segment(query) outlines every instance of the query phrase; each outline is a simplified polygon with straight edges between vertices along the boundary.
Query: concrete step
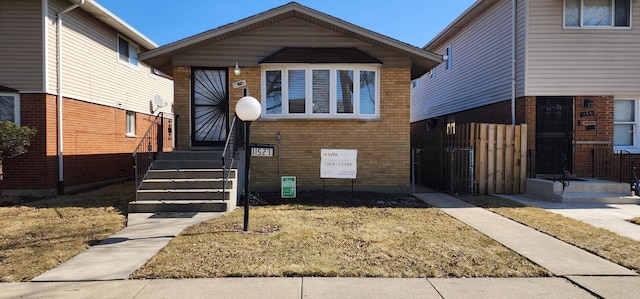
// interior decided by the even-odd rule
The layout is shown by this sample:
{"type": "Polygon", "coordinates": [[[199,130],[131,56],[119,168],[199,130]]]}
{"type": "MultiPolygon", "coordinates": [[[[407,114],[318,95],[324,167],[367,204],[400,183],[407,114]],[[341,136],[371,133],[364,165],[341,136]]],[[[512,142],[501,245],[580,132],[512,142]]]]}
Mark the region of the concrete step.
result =
{"type": "Polygon", "coordinates": [[[593,179],[572,180],[568,181],[568,185],[563,187],[562,182],[542,179],[527,179],[526,191],[528,195],[545,200],[556,202],[580,202],[603,203],[640,203],[640,197],[634,196],[631,192],[629,183],[608,181],[593,179]]]}
{"type": "Polygon", "coordinates": [[[180,151],[164,152],[159,155],[157,160],[221,160],[222,150],[218,151],[180,151]]]}
{"type": "MultiPolygon", "coordinates": [[[[222,178],[223,173],[222,169],[216,168],[218,169],[154,169],[150,170],[147,174],[147,179],[197,179],[201,178],[205,179],[218,178],[222,178]]],[[[236,178],[237,170],[233,169],[229,172],[229,178],[236,178]]]]}
{"type": "Polygon", "coordinates": [[[179,189],[157,190],[137,190],[137,201],[152,200],[227,200],[231,197],[229,195],[232,190],[228,189],[224,191],[221,189],[215,189],[179,189]]]}
{"type": "Polygon", "coordinates": [[[152,165],[151,169],[157,170],[168,169],[209,169],[222,168],[222,164],[221,160],[156,160],[152,165]]]}
{"type": "MultiPolygon", "coordinates": [[[[225,181],[221,178],[210,179],[200,178],[196,179],[184,178],[164,178],[162,179],[147,179],[143,181],[140,190],[160,190],[183,189],[206,189],[210,188],[217,189],[222,189],[225,181]]],[[[228,180],[225,187],[227,190],[233,186],[233,180],[228,180]]]]}
{"type": "Polygon", "coordinates": [[[218,200],[184,200],[180,201],[162,200],[150,200],[148,201],[137,201],[129,203],[129,213],[145,213],[168,212],[222,212],[227,211],[227,202],[218,200]]]}
{"type": "Polygon", "coordinates": [[[595,203],[618,204],[640,204],[640,196],[622,196],[618,193],[595,193],[573,192],[565,192],[559,195],[558,202],[569,203],[595,203]]]}

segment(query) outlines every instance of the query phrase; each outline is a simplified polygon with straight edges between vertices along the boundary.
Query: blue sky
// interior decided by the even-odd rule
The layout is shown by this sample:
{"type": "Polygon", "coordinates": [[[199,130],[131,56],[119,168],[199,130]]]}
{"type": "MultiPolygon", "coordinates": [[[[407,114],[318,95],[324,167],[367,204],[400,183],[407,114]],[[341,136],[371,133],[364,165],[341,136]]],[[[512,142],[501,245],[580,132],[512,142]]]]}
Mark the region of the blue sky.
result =
{"type": "MultiPolygon", "coordinates": [[[[204,0],[96,0],[103,6],[121,18],[160,46],[255,15],[270,9],[289,3],[289,0],[238,0],[232,1],[204,0]]],[[[464,11],[473,4],[476,0],[452,0],[446,1],[418,0],[297,0],[298,3],[354,24],[418,47],[422,47],[464,11]]]]}

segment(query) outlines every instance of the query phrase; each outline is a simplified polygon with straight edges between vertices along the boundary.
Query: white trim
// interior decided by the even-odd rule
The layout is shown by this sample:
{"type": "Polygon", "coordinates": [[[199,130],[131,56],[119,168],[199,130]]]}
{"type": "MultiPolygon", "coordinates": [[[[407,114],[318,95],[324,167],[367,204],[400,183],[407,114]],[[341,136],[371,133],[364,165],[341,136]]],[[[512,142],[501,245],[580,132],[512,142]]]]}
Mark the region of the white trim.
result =
{"type": "Polygon", "coordinates": [[[42,1],[42,14],[43,19],[42,24],[42,43],[43,51],[42,55],[43,71],[42,77],[43,81],[43,92],[46,93],[49,91],[49,78],[48,69],[49,71],[48,58],[49,44],[48,39],[49,35],[48,34],[48,1],[42,1]]]}
{"type": "Polygon", "coordinates": [[[5,92],[0,92],[0,96],[9,96],[14,97],[14,118],[13,122],[18,125],[20,125],[20,95],[19,93],[5,92]]]}
{"type": "Polygon", "coordinates": [[[583,25],[584,15],[584,0],[580,0],[580,17],[578,26],[566,26],[566,10],[567,0],[563,0],[562,19],[562,23],[563,29],[567,29],[571,30],[578,29],[599,29],[612,30],[610,29],[619,30],[625,30],[632,29],[633,25],[633,0],[629,0],[629,26],[615,26],[615,0],[611,0],[612,15],[611,16],[611,25],[604,26],[592,25],[583,25]]]}
{"type": "Polygon", "coordinates": [[[637,153],[640,152],[640,113],[640,101],[636,98],[615,98],[614,101],[614,127],[613,146],[614,150],[626,150],[633,153],[637,153]],[[634,104],[634,121],[621,121],[617,122],[615,119],[615,101],[632,101],[634,104]],[[615,129],[616,125],[631,125],[633,133],[632,136],[632,146],[623,145],[625,146],[615,146],[615,129]]]}
{"type": "Polygon", "coordinates": [[[261,93],[264,97],[261,101],[262,111],[262,115],[261,119],[275,120],[280,119],[343,119],[376,120],[380,119],[380,64],[370,65],[340,64],[301,64],[279,65],[271,65],[263,64],[261,71],[261,93]],[[313,70],[328,70],[330,73],[329,85],[330,93],[330,109],[329,113],[313,113],[313,84],[313,70]],[[305,113],[289,113],[289,95],[288,84],[289,86],[288,73],[290,70],[305,70],[305,113]],[[337,71],[353,71],[353,102],[352,113],[338,113],[337,84],[337,71]],[[266,85],[266,71],[281,71],[281,113],[277,114],[267,114],[266,85]],[[360,114],[360,72],[375,72],[375,84],[374,113],[370,114],[360,114]]]}
{"type": "Polygon", "coordinates": [[[116,56],[117,60],[121,63],[137,69],[139,68],[141,63],[139,58],[140,50],[140,46],[120,33],[116,34],[116,56]],[[122,59],[120,53],[120,43],[121,39],[128,43],[128,53],[127,60],[122,59]],[[131,55],[132,51],[131,52],[132,48],[135,49],[135,58],[136,64],[132,63],[131,55]]]}

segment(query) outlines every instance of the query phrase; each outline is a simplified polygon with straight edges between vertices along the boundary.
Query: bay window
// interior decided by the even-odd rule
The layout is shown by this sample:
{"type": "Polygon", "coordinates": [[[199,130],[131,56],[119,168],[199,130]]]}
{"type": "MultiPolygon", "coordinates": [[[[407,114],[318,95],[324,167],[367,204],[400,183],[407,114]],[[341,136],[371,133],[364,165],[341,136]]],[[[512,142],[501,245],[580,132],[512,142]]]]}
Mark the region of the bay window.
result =
{"type": "Polygon", "coordinates": [[[263,102],[263,118],[345,118],[376,119],[379,115],[379,68],[371,66],[326,66],[312,64],[308,65],[274,66],[263,67],[262,86],[263,102]]]}

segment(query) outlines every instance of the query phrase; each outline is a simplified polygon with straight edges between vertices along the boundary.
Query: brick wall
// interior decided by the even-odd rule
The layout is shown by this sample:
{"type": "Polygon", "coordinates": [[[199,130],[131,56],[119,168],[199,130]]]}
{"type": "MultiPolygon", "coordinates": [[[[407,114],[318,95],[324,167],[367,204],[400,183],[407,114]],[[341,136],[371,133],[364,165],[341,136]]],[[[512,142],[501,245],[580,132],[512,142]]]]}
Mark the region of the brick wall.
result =
{"type": "Polygon", "coordinates": [[[175,133],[176,137],[176,149],[181,150],[189,150],[191,142],[190,125],[190,117],[191,113],[190,96],[191,83],[190,76],[191,76],[190,67],[174,67],[174,112],[177,118],[175,123],[176,131],[175,133]]]}
{"type": "MultiPolygon", "coordinates": [[[[65,189],[121,178],[131,177],[133,173],[132,153],[151,123],[152,116],[136,113],[136,133],[138,138],[126,137],[126,114],[125,110],[65,98],[63,102],[64,172],[64,185],[65,189]]],[[[28,153],[5,162],[3,188],[10,194],[32,194],[43,195],[56,193],[58,182],[58,166],[57,145],[58,141],[57,114],[57,100],[55,96],[38,94],[28,95],[21,95],[21,124],[37,128],[37,133],[28,153]]],[[[165,150],[171,150],[171,142],[165,133],[165,150]]]]}
{"type": "MultiPolygon", "coordinates": [[[[373,121],[353,120],[307,120],[259,121],[252,125],[252,142],[258,143],[277,144],[277,132],[281,133],[280,162],[280,174],[284,176],[296,176],[299,189],[319,189],[323,185],[320,176],[320,149],[358,149],[358,174],[354,187],[365,189],[376,189],[394,191],[407,190],[410,184],[410,126],[409,121],[410,73],[409,69],[397,68],[381,68],[381,119],[373,121]]],[[[252,188],[279,189],[277,146],[275,157],[253,157],[252,162],[252,188]]],[[[246,79],[250,95],[260,99],[260,68],[243,68],[242,79],[246,79]]],[[[231,115],[237,101],[241,96],[242,90],[231,90],[231,115]]],[[[330,187],[337,186],[350,186],[350,180],[327,180],[326,185],[330,187]]]]}
{"type": "MultiPolygon", "coordinates": [[[[614,96],[576,96],[574,108],[574,136],[575,140],[574,153],[574,175],[581,177],[590,177],[592,170],[592,148],[599,148],[613,149],[613,126],[614,96]],[[584,99],[589,99],[593,105],[589,108],[583,105],[584,99]],[[593,111],[594,115],[590,116],[580,114],[593,111]],[[591,125],[595,122],[595,128],[587,128],[587,125],[591,125]]],[[[511,101],[507,100],[498,103],[460,112],[455,114],[456,123],[480,122],[495,123],[511,123],[511,101]]],[[[529,96],[516,99],[516,123],[526,123],[528,127],[528,149],[535,149],[536,145],[535,135],[536,129],[536,97],[529,96]]],[[[412,124],[414,135],[419,136],[416,132],[425,128],[426,120],[412,124]]],[[[446,125],[446,116],[437,119],[436,124],[440,127],[446,125]]],[[[418,139],[416,145],[421,144],[418,139]]]]}

